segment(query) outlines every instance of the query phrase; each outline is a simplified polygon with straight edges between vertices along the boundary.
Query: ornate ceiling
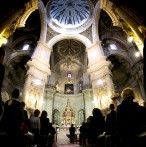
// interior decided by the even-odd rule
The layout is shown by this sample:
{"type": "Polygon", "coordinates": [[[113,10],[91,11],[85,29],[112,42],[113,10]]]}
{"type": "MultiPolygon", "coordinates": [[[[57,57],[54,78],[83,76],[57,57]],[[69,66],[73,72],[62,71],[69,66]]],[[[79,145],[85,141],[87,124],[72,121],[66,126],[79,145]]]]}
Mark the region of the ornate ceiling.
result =
{"type": "Polygon", "coordinates": [[[90,7],[88,2],[86,1],[88,0],[75,0],[77,1],[69,0],[53,0],[53,1],[50,6],[50,16],[56,24],[57,24],[62,27],[68,28],[72,28],[77,27],[83,24],[89,17],[90,11],[90,7]]]}
{"type": "Polygon", "coordinates": [[[63,59],[68,59],[68,58],[72,59],[76,59],[80,61],[83,65],[85,51],[85,47],[82,43],[77,40],[70,39],[67,39],[60,41],[56,44],[54,45],[53,50],[55,59],[54,59],[56,64],[56,62],[58,62],[63,59]]]}
{"type": "MultiPolygon", "coordinates": [[[[53,51],[51,57],[53,61],[51,61],[51,70],[56,73],[60,76],[66,76],[66,72],[72,72],[75,77],[81,77],[85,69],[87,69],[87,62],[85,62],[86,58],[87,58],[86,53],[86,48],[82,43],[77,40],[71,39],[65,39],[60,41],[53,46],[53,51]]],[[[59,5],[62,5],[63,1],[54,1],[50,9],[51,11],[51,17],[55,20],[53,20],[60,28],[66,24],[68,28],[73,27],[79,27],[85,23],[90,16],[89,9],[92,10],[85,2],[81,7],[81,5],[84,1],[79,0],[74,4],[68,2],[72,1],[64,0],[67,4],[68,8],[72,7],[75,5],[77,5],[79,9],[75,12],[77,13],[80,8],[81,10],[80,17],[78,18],[74,11],[69,10],[63,11],[64,7],[60,9],[59,5]],[[56,13],[55,14],[56,10],[67,15],[63,21],[62,17],[56,13]],[[77,19],[77,24],[73,21],[77,19]],[[83,23],[83,17],[86,20],[83,23]],[[57,10],[55,8],[57,4],[57,10]],[[87,13],[82,13],[85,11],[87,13]]],[[[31,55],[35,48],[39,39],[41,27],[39,12],[37,9],[29,17],[26,22],[25,27],[17,29],[9,38],[10,44],[7,45],[20,52],[24,42],[28,42],[32,44],[32,52],[28,53],[31,55]]],[[[99,35],[100,39],[104,45],[103,46],[103,50],[106,50],[106,43],[116,41],[117,44],[126,41],[126,35],[124,31],[120,28],[113,26],[112,22],[110,18],[106,12],[101,11],[99,23],[99,35]],[[121,37],[123,41],[116,39],[114,39],[121,37]]],[[[112,70],[114,83],[119,87],[123,86],[130,75],[129,70],[128,62],[125,60],[121,60],[121,56],[114,55],[107,58],[112,62],[113,66],[112,70]]],[[[18,56],[15,60],[11,62],[8,68],[10,68],[10,78],[14,81],[20,86],[24,81],[23,77],[27,71],[22,64],[21,70],[17,71],[16,65],[20,65],[22,58],[22,56],[18,56]]],[[[82,32],[77,32],[84,34],[90,34],[92,39],[91,29],[89,21],[86,30],[82,32]]],[[[52,36],[49,39],[54,35],[59,34],[56,29],[52,29],[48,29],[48,34],[52,36]],[[52,34],[51,33],[52,30],[52,34]]],[[[97,0],[92,0],[94,7],[97,0]]],[[[46,0],[43,0],[44,4],[48,4],[46,0]]],[[[72,29],[73,31],[77,29],[72,29]]]]}
{"type": "Polygon", "coordinates": [[[77,33],[83,32],[85,30],[91,25],[93,16],[93,12],[94,8],[92,3],[90,2],[92,1],[82,0],[75,0],[77,1],[69,0],[54,0],[52,1],[48,1],[47,6],[47,17],[48,17],[47,21],[49,26],[57,32],[62,33],[69,34],[67,33],[71,34],[76,32],[77,33]]]}
{"type": "Polygon", "coordinates": [[[54,67],[55,71],[56,69],[58,74],[59,72],[62,76],[66,76],[68,72],[70,72],[76,77],[80,75],[81,77],[83,71],[84,61],[86,56],[85,47],[82,43],[76,40],[70,39],[66,39],[64,40],[63,40],[54,45],[53,49],[54,61],[54,66],[52,68],[54,67]],[[81,70],[82,72],[80,72],[81,70]]]}

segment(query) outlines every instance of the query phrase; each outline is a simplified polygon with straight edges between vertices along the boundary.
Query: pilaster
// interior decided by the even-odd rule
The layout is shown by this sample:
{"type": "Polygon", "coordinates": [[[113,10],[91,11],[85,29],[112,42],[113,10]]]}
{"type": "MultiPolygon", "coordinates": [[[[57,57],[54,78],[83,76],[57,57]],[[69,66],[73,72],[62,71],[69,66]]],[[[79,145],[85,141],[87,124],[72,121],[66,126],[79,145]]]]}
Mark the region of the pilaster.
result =
{"type": "Polygon", "coordinates": [[[26,104],[26,108],[30,114],[31,114],[34,109],[38,109],[40,110],[42,109],[43,99],[45,87],[45,85],[48,79],[48,76],[51,74],[49,62],[51,51],[46,44],[40,41],[39,41],[34,53],[31,60],[29,61],[28,61],[27,65],[29,68],[27,72],[26,79],[24,87],[23,96],[23,100],[24,100],[26,104]]]}
{"type": "Polygon", "coordinates": [[[86,89],[82,91],[83,95],[84,102],[85,112],[85,119],[86,119],[90,116],[92,115],[92,111],[94,107],[93,100],[93,96],[92,89],[86,89]]]}
{"type": "Polygon", "coordinates": [[[111,96],[113,92],[114,86],[112,80],[111,73],[110,69],[111,63],[110,61],[106,61],[106,59],[103,55],[103,53],[99,50],[101,50],[101,46],[98,41],[98,43],[97,44],[93,46],[93,48],[88,49],[88,53],[90,54],[94,53],[94,59],[94,61],[92,57],[93,56],[89,56],[89,67],[87,71],[90,76],[92,85],[93,93],[94,105],[102,110],[105,110],[110,107],[109,106],[112,101],[111,98],[111,96]],[[97,51],[98,53],[99,54],[95,54],[97,51]],[[91,51],[92,53],[89,52],[91,51]]]}

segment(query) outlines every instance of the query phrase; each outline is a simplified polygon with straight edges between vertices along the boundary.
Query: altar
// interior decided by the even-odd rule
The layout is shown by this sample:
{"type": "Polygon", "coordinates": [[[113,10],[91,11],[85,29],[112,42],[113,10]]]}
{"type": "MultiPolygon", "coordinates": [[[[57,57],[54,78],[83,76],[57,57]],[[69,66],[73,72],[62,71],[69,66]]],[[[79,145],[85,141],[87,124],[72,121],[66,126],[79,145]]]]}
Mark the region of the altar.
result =
{"type": "Polygon", "coordinates": [[[70,126],[69,125],[67,126],[63,126],[59,127],[59,131],[63,131],[67,133],[69,133],[69,130],[70,126]]]}
{"type": "Polygon", "coordinates": [[[67,128],[71,126],[71,124],[75,124],[75,115],[73,110],[71,106],[70,107],[70,102],[68,97],[67,104],[63,113],[62,118],[62,125],[65,129],[69,129],[67,128]]]}
{"type": "MultiPolygon", "coordinates": [[[[64,132],[66,134],[70,134],[69,131],[70,126],[59,126],[58,129],[57,133],[58,132],[64,132]]],[[[75,134],[79,134],[80,133],[79,128],[80,127],[76,127],[76,129],[75,134]]]]}

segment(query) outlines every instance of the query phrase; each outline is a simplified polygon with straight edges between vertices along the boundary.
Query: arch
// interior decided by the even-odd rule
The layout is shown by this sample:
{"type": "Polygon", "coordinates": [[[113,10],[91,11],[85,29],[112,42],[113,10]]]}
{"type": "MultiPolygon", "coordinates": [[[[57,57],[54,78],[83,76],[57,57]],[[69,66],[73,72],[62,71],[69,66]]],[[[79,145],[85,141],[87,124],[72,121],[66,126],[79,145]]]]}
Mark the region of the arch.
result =
{"type": "Polygon", "coordinates": [[[119,20],[117,16],[113,10],[114,10],[113,5],[114,4],[110,1],[104,0],[106,1],[102,0],[100,2],[100,8],[104,10],[110,17],[112,21],[114,26],[120,26],[119,20]]]}
{"type": "Polygon", "coordinates": [[[55,109],[53,111],[53,117],[52,122],[56,122],[54,123],[58,125],[60,124],[60,114],[59,110],[55,109]]]}
{"type": "MultiPolygon", "coordinates": [[[[72,59],[72,62],[75,63],[80,66],[83,71],[84,69],[84,68],[83,64],[76,59],[72,59]]],[[[68,59],[63,59],[57,63],[56,66],[58,66],[66,61],[68,59]]]]}
{"type": "Polygon", "coordinates": [[[122,53],[124,52],[120,53],[118,51],[115,53],[116,52],[112,53],[114,52],[110,52],[110,54],[107,58],[111,56],[112,55],[118,56],[123,58],[123,59],[129,63],[130,63],[131,67],[133,64],[133,60],[132,62],[131,58],[129,58],[122,53]]]}
{"type": "Polygon", "coordinates": [[[38,6],[38,7],[40,14],[41,26],[40,39],[41,41],[45,42],[46,40],[46,38],[47,34],[46,36],[47,32],[47,27],[46,14],[46,9],[42,1],[39,1],[38,6]]]}
{"type": "Polygon", "coordinates": [[[85,121],[85,112],[82,108],[80,111],[79,109],[78,116],[78,122],[79,120],[78,124],[81,125],[83,124],[81,123],[85,121]]]}
{"type": "Polygon", "coordinates": [[[31,39],[29,40],[33,39],[37,39],[35,35],[29,35],[21,37],[20,37],[16,40],[14,41],[11,47],[12,48],[14,48],[17,44],[21,42],[22,41],[27,40],[31,39]]]}
{"type": "Polygon", "coordinates": [[[115,37],[104,35],[102,38],[101,42],[102,40],[102,42],[106,40],[110,40],[110,39],[114,41],[118,41],[117,42],[122,44],[122,45],[126,47],[124,48],[130,48],[128,47],[133,46],[133,44],[129,42],[129,44],[126,43],[126,40],[125,40],[120,37],[115,37]]]}
{"type": "Polygon", "coordinates": [[[18,27],[25,27],[25,23],[28,18],[31,14],[31,13],[37,9],[38,9],[38,5],[37,7],[38,3],[33,2],[33,4],[32,2],[28,2],[26,5],[26,10],[19,22],[18,27]],[[30,6],[31,5],[31,8],[30,6]],[[31,3],[31,4],[30,4],[30,3],[31,3]]]}
{"type": "Polygon", "coordinates": [[[100,9],[100,2],[98,1],[95,7],[95,10],[94,10],[94,18],[96,19],[94,20],[95,25],[92,26],[93,29],[92,30],[95,31],[93,33],[95,32],[95,35],[93,36],[93,42],[96,42],[97,40],[99,40],[99,35],[98,35],[99,33],[98,27],[99,27],[99,18],[100,18],[100,12],[101,12],[101,9],[100,9]],[[98,36],[97,36],[98,35],[98,36]]]}
{"type": "Polygon", "coordinates": [[[42,1],[37,2],[39,3],[34,2],[32,3],[30,2],[32,6],[30,8],[29,3],[26,5],[26,9],[27,8],[20,21],[18,26],[20,27],[24,27],[25,25],[25,23],[28,18],[31,14],[33,12],[38,9],[39,10],[41,25],[41,29],[40,40],[45,42],[46,40],[47,26],[46,17],[46,13],[45,9],[46,10],[44,5],[42,1]]]}
{"type": "Polygon", "coordinates": [[[10,58],[9,59],[6,63],[6,65],[9,65],[13,59],[19,56],[27,56],[28,55],[29,57],[29,51],[20,51],[22,52],[12,53],[10,58]]]}
{"type": "Polygon", "coordinates": [[[78,34],[74,34],[70,35],[69,35],[62,34],[58,35],[54,37],[51,39],[49,39],[51,40],[47,42],[48,46],[51,48],[53,48],[53,45],[59,41],[65,39],[73,39],[78,40],[83,43],[86,47],[87,48],[89,48],[92,44],[90,40],[86,37],[82,35],[78,34]]]}

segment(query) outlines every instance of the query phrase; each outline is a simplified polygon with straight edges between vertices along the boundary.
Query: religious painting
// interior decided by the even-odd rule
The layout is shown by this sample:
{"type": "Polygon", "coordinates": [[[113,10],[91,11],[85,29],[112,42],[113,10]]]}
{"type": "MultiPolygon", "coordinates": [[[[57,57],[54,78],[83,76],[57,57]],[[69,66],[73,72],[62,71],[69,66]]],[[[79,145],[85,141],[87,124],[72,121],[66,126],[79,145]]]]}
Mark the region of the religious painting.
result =
{"type": "Polygon", "coordinates": [[[74,91],[73,84],[65,84],[65,88],[64,93],[67,94],[74,94],[74,91]]]}

